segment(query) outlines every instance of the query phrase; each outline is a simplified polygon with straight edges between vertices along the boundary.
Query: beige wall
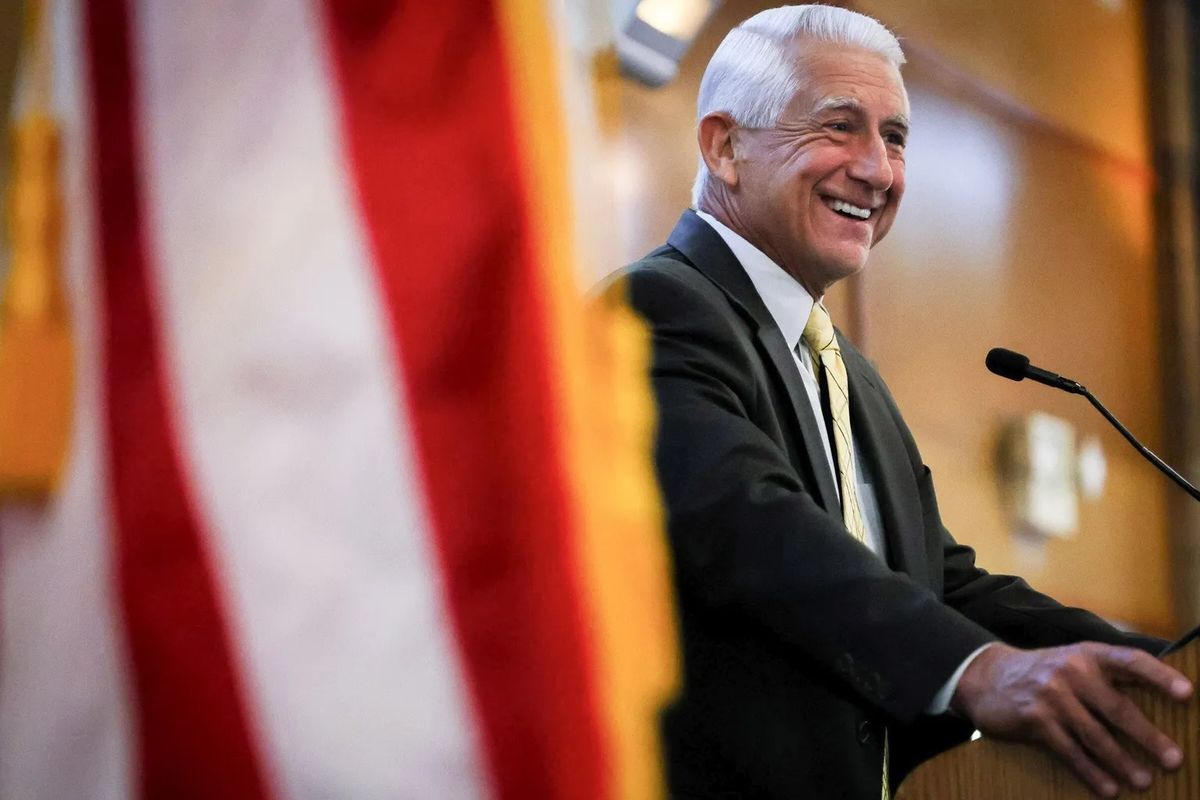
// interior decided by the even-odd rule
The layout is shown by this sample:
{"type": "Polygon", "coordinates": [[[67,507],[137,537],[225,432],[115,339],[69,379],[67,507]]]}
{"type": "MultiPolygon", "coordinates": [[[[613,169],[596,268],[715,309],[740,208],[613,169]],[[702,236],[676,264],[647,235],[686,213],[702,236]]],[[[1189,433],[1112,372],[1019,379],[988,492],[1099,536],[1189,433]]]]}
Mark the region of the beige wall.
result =
{"type": "MultiPolygon", "coordinates": [[[[877,363],[892,387],[935,474],[944,517],[957,536],[975,545],[986,568],[1018,572],[1059,598],[1159,633],[1173,632],[1164,508],[1166,485],[1084,402],[1032,384],[1012,384],[990,376],[981,364],[988,347],[1000,345],[1027,352],[1042,364],[1085,381],[1152,448],[1162,443],[1154,267],[1140,4],[1076,0],[1013,0],[862,0],[853,6],[874,13],[900,33],[911,59],[905,71],[915,118],[908,154],[908,189],[898,222],[855,285],[836,290],[830,309],[877,363]],[[1008,415],[1039,408],[1071,421],[1082,434],[1099,434],[1109,460],[1109,481],[1099,501],[1082,503],[1082,530],[1076,538],[1035,548],[1017,542],[1001,515],[993,464],[997,432],[1008,415]]],[[[620,81],[620,117],[609,126],[608,150],[624,260],[635,258],[661,242],[687,201],[694,168],[693,102],[704,63],[730,25],[771,3],[728,1],[683,64],[678,80],[656,91],[620,81]]]]}

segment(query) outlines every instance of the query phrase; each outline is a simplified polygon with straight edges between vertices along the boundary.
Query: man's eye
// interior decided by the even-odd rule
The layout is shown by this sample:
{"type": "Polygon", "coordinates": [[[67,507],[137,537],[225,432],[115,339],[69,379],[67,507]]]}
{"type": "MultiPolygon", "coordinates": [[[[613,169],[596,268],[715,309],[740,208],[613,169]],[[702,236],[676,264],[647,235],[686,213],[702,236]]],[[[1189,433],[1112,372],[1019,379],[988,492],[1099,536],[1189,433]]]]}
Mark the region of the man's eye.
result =
{"type": "Polygon", "coordinates": [[[903,134],[895,133],[890,133],[885,136],[887,143],[900,147],[904,147],[906,143],[906,138],[903,134]]]}
{"type": "Polygon", "coordinates": [[[847,132],[851,129],[849,123],[845,122],[831,122],[826,126],[831,129],[840,132],[847,132]]]}

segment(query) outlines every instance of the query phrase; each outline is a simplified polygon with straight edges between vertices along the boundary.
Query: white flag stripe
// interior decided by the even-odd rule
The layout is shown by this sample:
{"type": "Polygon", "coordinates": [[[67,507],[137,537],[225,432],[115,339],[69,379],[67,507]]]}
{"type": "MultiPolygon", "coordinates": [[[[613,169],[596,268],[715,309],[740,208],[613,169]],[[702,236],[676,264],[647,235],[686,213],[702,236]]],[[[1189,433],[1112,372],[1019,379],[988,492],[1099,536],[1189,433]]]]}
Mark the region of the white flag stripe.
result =
{"type": "Polygon", "coordinates": [[[95,270],[90,153],[90,122],[85,61],[83,57],[82,10],[74,0],[61,0],[48,9],[55,37],[55,104],[63,135],[62,185],[70,222],[65,231],[63,262],[75,333],[76,380],[74,422],[65,476],[59,494],[45,507],[0,506],[0,774],[0,796],[6,800],[125,800],[134,784],[129,680],[110,539],[111,524],[103,430],[98,282],[95,270]]]}
{"type": "Polygon", "coordinates": [[[478,797],[484,793],[470,712],[446,615],[409,433],[404,424],[393,350],[337,128],[340,117],[318,9],[283,0],[256,3],[172,3],[144,0],[135,4],[134,64],[139,84],[149,251],[163,313],[163,341],[184,465],[202,516],[247,690],[251,723],[262,741],[268,773],[286,798],[478,797]]]}

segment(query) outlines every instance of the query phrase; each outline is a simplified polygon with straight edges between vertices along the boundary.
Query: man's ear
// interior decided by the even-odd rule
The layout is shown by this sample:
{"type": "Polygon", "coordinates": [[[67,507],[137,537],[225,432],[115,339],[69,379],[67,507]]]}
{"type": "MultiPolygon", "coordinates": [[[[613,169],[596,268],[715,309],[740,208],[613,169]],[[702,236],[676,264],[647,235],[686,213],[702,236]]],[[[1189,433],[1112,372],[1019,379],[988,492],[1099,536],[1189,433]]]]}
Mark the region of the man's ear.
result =
{"type": "Polygon", "coordinates": [[[738,182],[733,140],[736,124],[728,114],[723,112],[715,112],[707,115],[701,119],[698,128],[698,142],[700,153],[710,174],[724,183],[730,188],[735,187],[738,182]]]}

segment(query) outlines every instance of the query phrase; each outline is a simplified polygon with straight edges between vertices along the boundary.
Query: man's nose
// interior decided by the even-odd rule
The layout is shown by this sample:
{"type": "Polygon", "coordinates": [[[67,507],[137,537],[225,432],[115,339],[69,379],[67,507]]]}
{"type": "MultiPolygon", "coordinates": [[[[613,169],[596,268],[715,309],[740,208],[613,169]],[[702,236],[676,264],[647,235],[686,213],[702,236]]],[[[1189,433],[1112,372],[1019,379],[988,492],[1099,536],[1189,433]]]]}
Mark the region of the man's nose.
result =
{"type": "Polygon", "coordinates": [[[886,143],[881,135],[875,133],[860,142],[848,167],[848,175],[852,178],[863,182],[870,186],[873,191],[886,192],[892,185],[894,178],[894,172],[888,155],[886,143]]]}

